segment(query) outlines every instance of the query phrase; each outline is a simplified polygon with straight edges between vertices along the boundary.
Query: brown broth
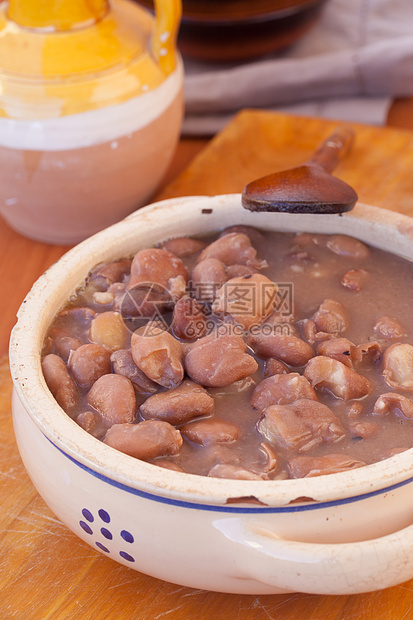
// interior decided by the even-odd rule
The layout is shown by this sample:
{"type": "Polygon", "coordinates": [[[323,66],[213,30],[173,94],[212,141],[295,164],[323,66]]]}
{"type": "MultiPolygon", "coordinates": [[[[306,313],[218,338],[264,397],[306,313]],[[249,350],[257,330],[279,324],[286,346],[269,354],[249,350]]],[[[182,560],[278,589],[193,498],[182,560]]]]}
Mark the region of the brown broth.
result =
{"type": "MultiPolygon", "coordinates": [[[[335,254],[326,247],[327,235],[311,235],[312,242],[297,245],[297,236],[293,234],[266,232],[258,248],[258,257],[267,260],[269,266],[260,272],[275,282],[292,287],[293,297],[284,309],[286,317],[292,312],[295,322],[312,317],[322,302],[328,298],[341,302],[348,312],[350,319],[349,327],[338,337],[345,337],[356,345],[378,339],[373,330],[376,320],[383,315],[395,318],[403,327],[406,335],[383,343],[384,349],[394,342],[413,343],[413,326],[411,318],[413,303],[413,266],[409,262],[377,249],[370,248],[369,256],[362,260],[349,256],[335,254]],[[349,270],[362,268],[369,273],[360,291],[349,290],[340,283],[343,274],[349,270]]],[[[279,463],[275,470],[262,476],[268,479],[290,477],[288,462],[290,458],[301,455],[317,457],[333,453],[348,455],[369,464],[391,456],[393,451],[400,451],[413,447],[413,420],[391,412],[384,416],[372,414],[375,401],[383,393],[398,392],[412,401],[413,391],[391,388],[384,380],[382,373],[382,360],[357,371],[372,381],[373,387],[371,393],[360,400],[363,406],[363,414],[352,421],[346,412],[353,401],[342,401],[326,390],[316,390],[319,401],[328,406],[341,422],[347,433],[343,439],[335,443],[325,442],[303,453],[277,445],[271,445],[279,463]],[[349,428],[356,423],[371,423],[377,426],[377,431],[365,439],[349,428]]],[[[162,461],[172,462],[185,472],[206,475],[214,465],[225,462],[253,472],[262,472],[267,458],[261,448],[262,443],[270,444],[255,427],[262,413],[251,406],[250,399],[255,386],[263,379],[264,360],[255,354],[259,369],[251,376],[226,387],[206,388],[215,401],[214,418],[234,424],[241,430],[239,439],[231,443],[215,443],[202,447],[185,438],[178,454],[156,458],[151,461],[162,466],[162,461]]],[[[89,343],[88,324],[82,325],[77,320],[59,315],[54,321],[45,342],[44,354],[54,352],[53,328],[68,330],[84,343],[89,343]]],[[[71,308],[88,306],[96,312],[111,310],[112,306],[101,306],[93,301],[93,292],[105,289],[92,278],[73,300],[67,306],[71,308]]],[[[70,414],[74,419],[79,412],[92,409],[85,402],[87,390],[82,390],[82,402],[70,414]]],[[[182,259],[190,272],[198,255],[182,259]]],[[[138,409],[147,396],[138,395],[137,400],[138,409]]],[[[290,369],[303,375],[304,366],[290,369]]],[[[166,313],[163,318],[170,323],[172,313],[166,313]]],[[[204,240],[209,243],[217,237],[211,237],[204,240]]],[[[130,346],[130,334],[125,349],[130,346]]],[[[140,422],[138,410],[135,422],[140,422]]]]}

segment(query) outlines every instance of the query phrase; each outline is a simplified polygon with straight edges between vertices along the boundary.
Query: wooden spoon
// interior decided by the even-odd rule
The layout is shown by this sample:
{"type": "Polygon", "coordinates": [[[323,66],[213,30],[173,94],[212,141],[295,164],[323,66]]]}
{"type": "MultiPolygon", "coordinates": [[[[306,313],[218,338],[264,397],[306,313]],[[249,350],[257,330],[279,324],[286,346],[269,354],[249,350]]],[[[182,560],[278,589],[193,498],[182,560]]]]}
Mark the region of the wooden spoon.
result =
{"type": "Polygon", "coordinates": [[[244,208],[254,211],[326,214],[339,213],[351,210],[359,199],[356,193],[347,183],[329,174],[349,151],[354,138],[354,131],[348,127],[343,127],[338,129],[323,142],[311,158],[301,166],[291,169],[274,173],[249,183],[242,192],[242,204],[244,208]]]}

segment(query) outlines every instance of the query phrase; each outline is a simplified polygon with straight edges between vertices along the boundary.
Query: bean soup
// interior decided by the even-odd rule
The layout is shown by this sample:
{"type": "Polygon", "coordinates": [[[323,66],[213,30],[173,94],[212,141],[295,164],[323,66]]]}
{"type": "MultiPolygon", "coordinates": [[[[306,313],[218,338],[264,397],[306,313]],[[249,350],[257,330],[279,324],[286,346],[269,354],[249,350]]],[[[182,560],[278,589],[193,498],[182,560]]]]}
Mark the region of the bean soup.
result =
{"type": "Polygon", "coordinates": [[[88,433],[126,454],[172,470],[214,477],[259,480],[310,477],[353,469],[385,459],[413,446],[413,268],[411,263],[346,236],[263,232],[244,226],[233,226],[210,238],[175,238],[116,262],[97,265],[50,326],[44,343],[42,365],[47,385],[61,407],[88,433]]]}

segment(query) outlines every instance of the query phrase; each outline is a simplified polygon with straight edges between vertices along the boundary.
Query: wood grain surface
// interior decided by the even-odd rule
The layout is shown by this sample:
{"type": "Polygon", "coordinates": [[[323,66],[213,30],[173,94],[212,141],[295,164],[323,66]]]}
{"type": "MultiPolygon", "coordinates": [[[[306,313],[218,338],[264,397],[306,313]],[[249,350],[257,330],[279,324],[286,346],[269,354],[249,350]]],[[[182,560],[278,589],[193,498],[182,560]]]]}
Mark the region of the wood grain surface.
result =
{"type": "MultiPolygon", "coordinates": [[[[209,143],[208,148],[199,153],[188,168],[165,188],[156,198],[160,199],[184,195],[204,194],[209,195],[240,192],[247,183],[262,176],[281,170],[292,168],[306,161],[317,147],[339,124],[333,121],[296,117],[268,112],[246,110],[239,113],[235,120],[231,123],[209,143]]],[[[354,144],[348,155],[339,165],[333,174],[350,184],[357,191],[360,201],[413,215],[413,132],[389,128],[378,128],[366,125],[348,124],[357,131],[354,144]]]]}
{"type": "MultiPolygon", "coordinates": [[[[136,572],[100,555],[76,537],[56,519],[35,491],[22,465],[14,440],[11,418],[11,386],[7,358],[3,356],[0,366],[0,620],[107,620],[176,620],[222,618],[230,620],[400,620],[413,618],[413,581],[379,592],[350,596],[320,596],[301,594],[269,596],[242,596],[199,591],[166,583],[136,572]]],[[[238,193],[248,181],[270,172],[294,166],[304,161],[337,123],[262,112],[244,111],[198,154],[186,170],[158,194],[158,198],[195,194],[238,193]]],[[[337,169],[335,174],[355,187],[362,201],[413,215],[413,132],[354,125],[357,137],[353,150],[337,169]]],[[[0,352],[5,354],[9,333],[18,305],[36,277],[62,254],[66,248],[33,242],[18,235],[0,222],[0,276],[3,286],[0,320],[0,352]]],[[[200,150],[202,140],[187,146],[185,158],[200,150]]]]}

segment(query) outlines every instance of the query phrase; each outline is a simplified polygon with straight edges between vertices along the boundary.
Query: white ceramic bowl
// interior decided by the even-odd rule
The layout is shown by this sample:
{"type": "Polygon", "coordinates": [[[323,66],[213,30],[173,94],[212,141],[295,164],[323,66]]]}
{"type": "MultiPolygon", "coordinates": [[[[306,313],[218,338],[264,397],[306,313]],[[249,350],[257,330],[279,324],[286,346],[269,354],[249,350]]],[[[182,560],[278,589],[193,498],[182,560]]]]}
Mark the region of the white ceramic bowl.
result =
{"type": "Polygon", "coordinates": [[[361,469],[316,478],[275,481],[251,481],[216,479],[171,471],[140,461],[116,451],[86,433],[60,409],[48,389],[41,373],[40,351],[45,332],[53,317],[96,263],[119,258],[172,236],[206,233],[238,223],[271,230],[320,232],[349,234],[408,259],[413,259],[413,219],[360,204],[349,214],[326,216],[252,213],[242,209],[239,194],[214,197],[194,197],[168,200],[145,208],[75,247],[38,280],[22,305],[11,339],[10,360],[14,385],[13,412],[16,437],[24,464],[38,491],[56,515],[84,541],[119,562],[153,576],[190,587],[236,593],[266,594],[290,591],[330,594],[345,594],[375,590],[391,586],[413,577],[413,449],[361,469]],[[260,504],[247,501],[253,496],[260,504]]]}

